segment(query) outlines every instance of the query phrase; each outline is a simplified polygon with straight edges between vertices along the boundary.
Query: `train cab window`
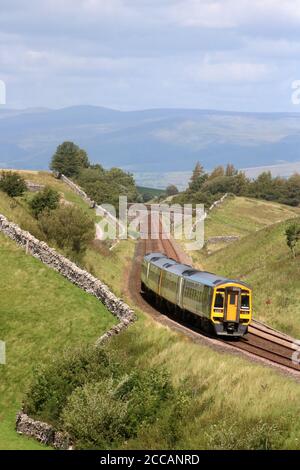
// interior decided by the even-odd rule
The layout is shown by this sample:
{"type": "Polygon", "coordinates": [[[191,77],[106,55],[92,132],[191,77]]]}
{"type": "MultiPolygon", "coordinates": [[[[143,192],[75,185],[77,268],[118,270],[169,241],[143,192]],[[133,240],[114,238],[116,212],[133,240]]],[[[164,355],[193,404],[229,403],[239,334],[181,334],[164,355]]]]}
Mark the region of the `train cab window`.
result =
{"type": "Polygon", "coordinates": [[[241,308],[245,308],[249,309],[249,295],[247,294],[242,294],[241,299],[241,308]]]}
{"type": "Polygon", "coordinates": [[[215,302],[214,307],[217,308],[223,308],[224,300],[224,298],[222,294],[218,293],[217,293],[215,298],[215,302]]]}

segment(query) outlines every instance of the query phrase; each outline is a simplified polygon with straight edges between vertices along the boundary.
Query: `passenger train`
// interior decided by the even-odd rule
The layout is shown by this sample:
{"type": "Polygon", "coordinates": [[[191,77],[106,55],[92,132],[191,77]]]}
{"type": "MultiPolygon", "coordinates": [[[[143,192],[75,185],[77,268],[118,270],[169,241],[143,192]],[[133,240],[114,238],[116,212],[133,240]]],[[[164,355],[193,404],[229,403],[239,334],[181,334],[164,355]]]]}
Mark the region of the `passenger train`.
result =
{"type": "Polygon", "coordinates": [[[241,337],[247,333],[252,313],[252,291],[250,286],[240,281],[230,279],[207,272],[197,270],[188,265],[181,264],[161,253],[149,253],[144,256],[141,274],[141,290],[145,295],[154,297],[156,301],[164,302],[168,310],[179,313],[184,320],[194,320],[203,329],[221,336],[241,337]]]}

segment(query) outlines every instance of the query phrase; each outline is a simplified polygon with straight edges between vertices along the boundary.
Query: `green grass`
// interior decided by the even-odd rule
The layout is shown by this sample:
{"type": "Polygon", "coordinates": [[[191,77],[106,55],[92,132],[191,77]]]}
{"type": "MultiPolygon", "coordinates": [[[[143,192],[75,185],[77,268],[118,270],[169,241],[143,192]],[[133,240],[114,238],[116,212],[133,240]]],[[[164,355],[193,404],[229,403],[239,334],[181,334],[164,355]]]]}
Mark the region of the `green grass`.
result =
{"type": "MultiPolygon", "coordinates": [[[[62,181],[55,178],[52,173],[43,171],[37,172],[25,172],[23,175],[23,172],[20,172],[26,179],[36,183],[49,186],[57,191],[62,194],[65,200],[81,208],[94,220],[96,219],[95,211],[90,209],[87,203],[78,195],[66,184],[62,181]]],[[[35,193],[29,193],[31,196],[35,193]]]]}
{"type": "Polygon", "coordinates": [[[126,270],[130,269],[131,261],[134,255],[135,243],[134,241],[129,239],[119,242],[111,252],[106,248],[94,249],[89,247],[85,256],[84,261],[87,270],[92,273],[108,285],[108,287],[114,291],[117,296],[124,298],[126,291],[126,283],[124,279],[126,275],[126,270]]]}
{"type": "MultiPolygon", "coordinates": [[[[181,438],[176,445],[176,449],[216,449],[275,448],[279,449],[300,448],[300,423],[298,418],[300,410],[300,388],[298,383],[265,367],[235,356],[219,352],[192,342],[182,335],[171,331],[166,327],[159,324],[140,312],[139,321],[121,335],[113,339],[108,347],[116,353],[120,359],[126,363],[126,367],[147,368],[161,366],[168,370],[175,385],[183,384],[189,395],[189,401],[185,418],[179,423],[181,438]]],[[[168,447],[168,438],[162,429],[154,425],[136,438],[129,440],[123,448],[130,449],[163,449],[168,447]]]]}
{"type": "Polygon", "coordinates": [[[300,272],[298,259],[293,260],[287,246],[284,232],[291,219],[299,217],[299,209],[280,204],[241,197],[230,197],[220,206],[211,212],[205,224],[205,238],[224,235],[238,235],[240,239],[232,243],[207,244],[205,248],[199,251],[190,252],[195,266],[222,275],[243,280],[250,283],[254,290],[253,299],[254,317],[266,322],[283,331],[300,338],[300,307],[296,301],[300,293],[299,276],[300,272]]]}
{"type": "MultiPolygon", "coordinates": [[[[35,193],[27,192],[21,197],[13,199],[9,197],[0,190],[0,214],[4,215],[10,220],[18,224],[22,228],[29,231],[35,236],[40,239],[44,236],[43,235],[38,227],[37,221],[33,216],[28,206],[28,203],[35,193]]],[[[40,184],[47,185],[59,192],[64,200],[83,209],[88,216],[95,222],[99,219],[96,215],[94,210],[90,209],[88,205],[80,196],[75,193],[63,182],[54,178],[52,174],[47,172],[24,172],[20,171],[19,173],[26,179],[40,184]]]]}
{"type": "Polygon", "coordinates": [[[165,190],[140,186],[137,186],[138,193],[143,194],[141,195],[148,194],[152,196],[152,198],[157,197],[158,197],[165,194],[165,190]]]}
{"type": "Polygon", "coordinates": [[[101,334],[117,321],[97,299],[85,293],[55,272],[32,257],[27,255],[11,241],[0,234],[0,275],[1,291],[0,314],[0,339],[6,342],[7,358],[7,365],[0,365],[1,380],[0,385],[0,449],[37,449],[42,447],[34,441],[18,436],[14,430],[15,416],[21,405],[23,394],[31,378],[33,368],[42,363],[46,363],[54,354],[71,345],[94,342],[101,334]]]}
{"type": "MultiPolygon", "coordinates": [[[[193,250],[189,254],[192,258],[195,265],[202,269],[203,267],[202,263],[204,254],[211,253],[228,246],[230,242],[219,241],[215,243],[209,243],[210,237],[227,236],[237,236],[241,239],[246,236],[268,226],[300,215],[300,208],[296,208],[286,205],[249,198],[230,195],[223,203],[212,210],[208,215],[205,221],[204,227],[205,231],[204,236],[206,242],[205,247],[205,251],[193,250]]],[[[184,250],[187,250],[187,244],[191,242],[187,240],[178,241],[184,250]]]]}
{"type": "Polygon", "coordinates": [[[300,338],[300,305],[298,301],[300,294],[300,273],[299,256],[293,259],[289,249],[286,244],[285,230],[290,222],[285,221],[258,231],[209,256],[203,255],[197,259],[205,269],[223,275],[241,279],[250,283],[253,288],[254,317],[268,323],[279,329],[300,338]]]}
{"type": "MultiPolygon", "coordinates": [[[[183,382],[191,397],[186,419],[180,424],[182,437],[176,447],[183,449],[218,449],[257,448],[300,449],[300,425],[298,417],[300,410],[300,388],[297,382],[270,369],[235,356],[224,353],[219,353],[207,347],[192,343],[187,337],[172,331],[167,327],[160,324],[136,308],[138,321],[109,344],[109,349],[113,350],[121,362],[125,361],[128,367],[146,368],[162,366],[168,370],[175,385],[183,382]]],[[[128,271],[130,264],[130,248],[125,241],[119,245],[119,251],[102,258],[101,269],[101,277],[118,293],[123,290],[123,297],[129,303],[121,273],[128,271]],[[110,275],[111,265],[115,273],[120,273],[115,276],[110,275]]],[[[163,430],[154,426],[136,439],[128,440],[125,449],[157,449],[167,447],[168,443],[163,430]]],[[[263,231],[251,235],[253,242],[260,233],[263,241],[263,231]]],[[[282,248],[289,264],[289,255],[283,243],[282,248]]],[[[277,235],[281,236],[284,227],[279,225],[277,235]]],[[[263,246],[257,257],[259,260],[264,250],[263,246]]],[[[272,232],[274,228],[269,227],[265,231],[272,232]]],[[[249,259],[254,255],[248,252],[249,259]]],[[[237,263],[241,252],[236,258],[237,263]]],[[[247,237],[242,240],[246,243],[247,237]]]]}
{"type": "Polygon", "coordinates": [[[205,225],[205,238],[224,235],[236,235],[242,237],[267,226],[291,218],[300,213],[300,209],[276,203],[243,197],[237,197],[233,196],[226,199],[222,205],[212,210],[207,219],[205,225]]]}

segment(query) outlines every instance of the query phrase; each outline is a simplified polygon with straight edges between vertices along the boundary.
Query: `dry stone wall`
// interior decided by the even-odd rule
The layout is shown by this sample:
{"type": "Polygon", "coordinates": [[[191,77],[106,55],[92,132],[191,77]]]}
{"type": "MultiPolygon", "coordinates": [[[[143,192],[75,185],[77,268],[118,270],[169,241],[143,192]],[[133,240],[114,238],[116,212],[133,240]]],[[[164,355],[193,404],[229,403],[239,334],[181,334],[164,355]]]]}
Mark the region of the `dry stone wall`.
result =
{"type": "Polygon", "coordinates": [[[96,204],[94,203],[96,202],[91,199],[90,199],[84,191],[70,179],[64,175],[62,174],[56,174],[56,176],[57,178],[62,180],[63,181],[76,193],[83,199],[88,203],[91,208],[94,208],[96,204]]]}
{"type": "MultiPolygon", "coordinates": [[[[14,241],[28,253],[41,261],[46,265],[58,272],[71,282],[90,294],[94,296],[102,302],[112,314],[118,318],[119,323],[102,335],[96,342],[96,346],[100,346],[106,342],[112,337],[120,333],[130,325],[136,318],[133,310],[125,303],[114,295],[105,284],[51,248],[45,243],[33,237],[30,233],[23,230],[17,225],[11,222],[4,216],[0,214],[0,231],[14,241]]],[[[49,424],[34,420],[21,411],[18,413],[16,421],[16,429],[18,433],[27,435],[36,439],[42,443],[61,449],[65,449],[70,448],[71,444],[68,436],[57,431],[49,424]]]]}
{"type": "Polygon", "coordinates": [[[22,412],[18,412],[16,420],[16,427],[18,434],[23,434],[34,438],[41,443],[45,445],[51,446],[57,449],[64,450],[71,449],[72,445],[71,440],[68,434],[60,432],[55,430],[52,425],[40,421],[36,421],[31,418],[26,414],[22,412]]]}
{"type": "Polygon", "coordinates": [[[37,239],[28,232],[24,231],[17,225],[8,221],[4,216],[0,214],[0,230],[6,235],[26,250],[26,252],[39,259],[45,264],[61,274],[71,282],[90,294],[97,298],[123,323],[127,325],[133,321],[135,317],[132,309],[120,299],[113,294],[106,285],[86,271],[80,268],[74,263],[50,247],[45,243],[37,239]]]}

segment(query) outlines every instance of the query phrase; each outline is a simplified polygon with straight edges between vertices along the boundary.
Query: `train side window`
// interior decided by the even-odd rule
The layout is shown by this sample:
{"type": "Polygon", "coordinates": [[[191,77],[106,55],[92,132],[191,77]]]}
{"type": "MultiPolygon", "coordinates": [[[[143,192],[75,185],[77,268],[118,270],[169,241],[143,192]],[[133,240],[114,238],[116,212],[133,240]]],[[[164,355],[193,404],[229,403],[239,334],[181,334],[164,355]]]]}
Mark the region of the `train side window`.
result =
{"type": "Polygon", "coordinates": [[[223,308],[224,306],[224,298],[222,294],[218,293],[217,292],[215,299],[215,308],[223,308]]]}
{"type": "Polygon", "coordinates": [[[245,295],[244,293],[241,297],[241,307],[244,308],[249,308],[249,295],[245,295]]]}

